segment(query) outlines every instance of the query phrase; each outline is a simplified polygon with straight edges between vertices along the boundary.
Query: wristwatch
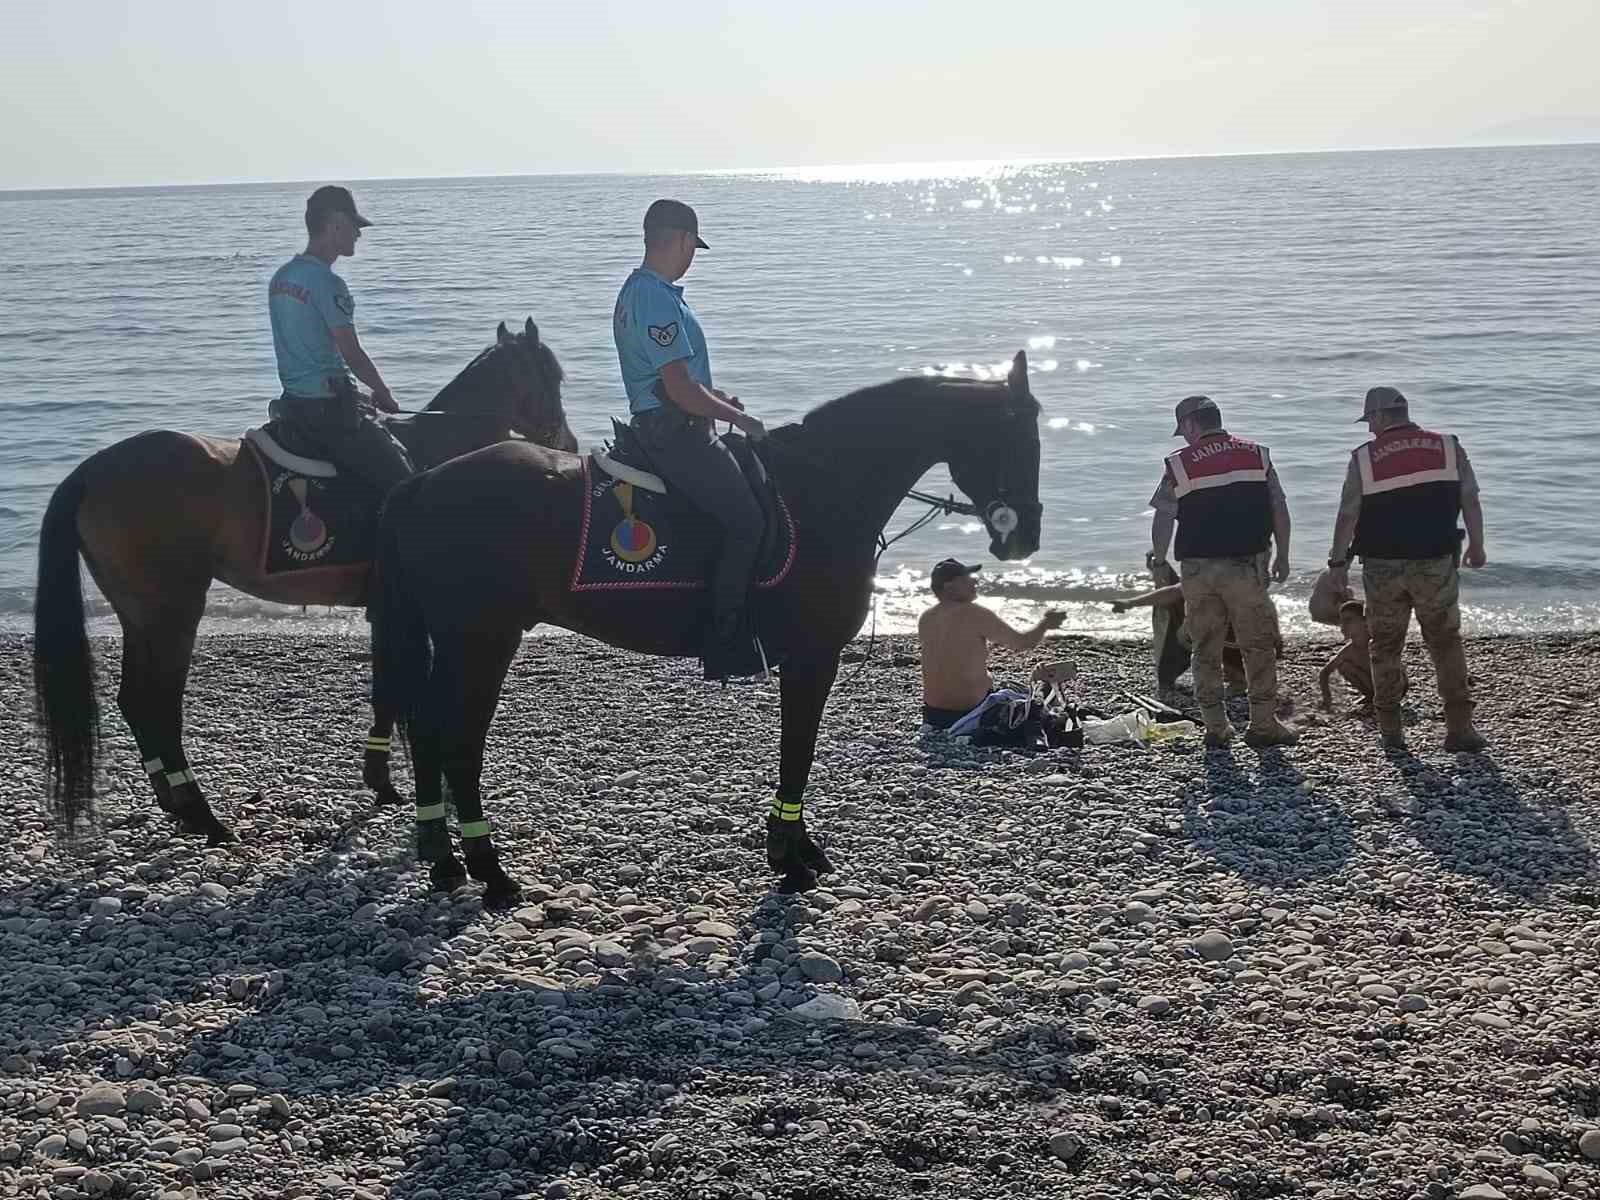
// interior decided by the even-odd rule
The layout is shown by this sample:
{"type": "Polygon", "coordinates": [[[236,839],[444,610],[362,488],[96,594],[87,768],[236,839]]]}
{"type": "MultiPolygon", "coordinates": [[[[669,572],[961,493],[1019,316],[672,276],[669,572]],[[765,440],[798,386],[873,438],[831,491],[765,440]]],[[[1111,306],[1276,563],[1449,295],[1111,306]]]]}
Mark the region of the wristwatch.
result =
{"type": "Polygon", "coordinates": [[[1327,566],[1331,569],[1345,569],[1349,566],[1348,558],[1336,560],[1331,558],[1327,560],[1327,566]]]}

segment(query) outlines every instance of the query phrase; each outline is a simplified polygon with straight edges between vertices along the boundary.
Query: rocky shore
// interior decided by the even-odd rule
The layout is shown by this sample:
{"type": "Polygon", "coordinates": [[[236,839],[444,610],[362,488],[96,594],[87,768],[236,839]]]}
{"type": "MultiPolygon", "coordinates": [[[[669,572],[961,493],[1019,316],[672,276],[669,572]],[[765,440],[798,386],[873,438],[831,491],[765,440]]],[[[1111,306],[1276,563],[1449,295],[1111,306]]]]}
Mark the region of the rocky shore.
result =
{"type": "MultiPolygon", "coordinates": [[[[489,744],[485,804],[508,868],[529,888],[524,908],[486,914],[475,892],[428,895],[406,810],[377,810],[359,782],[367,668],[361,639],[255,636],[202,639],[187,705],[189,757],[242,845],[214,850],[174,837],[152,803],[115,703],[115,643],[97,645],[107,706],[101,835],[75,849],[54,841],[42,816],[26,640],[0,638],[0,744],[9,748],[0,861],[0,1197],[640,1197],[838,1200],[896,1197],[1600,1197],[1600,713],[1600,634],[1474,640],[1488,755],[1446,756],[1430,666],[1414,652],[1412,754],[1384,756],[1368,723],[1309,712],[1329,643],[1292,642],[1283,670],[1307,737],[1291,751],[1205,755],[1193,739],[1022,758],[918,742],[916,644],[884,641],[858,677],[848,662],[825,718],[807,814],[841,869],[808,896],[772,895],[759,832],[776,773],[777,688],[710,688],[684,663],[647,660],[573,638],[526,641],[489,744]]],[[[1062,640],[1047,653],[1079,661],[1078,697],[1101,707],[1151,686],[1146,647],[1062,640]]]]}

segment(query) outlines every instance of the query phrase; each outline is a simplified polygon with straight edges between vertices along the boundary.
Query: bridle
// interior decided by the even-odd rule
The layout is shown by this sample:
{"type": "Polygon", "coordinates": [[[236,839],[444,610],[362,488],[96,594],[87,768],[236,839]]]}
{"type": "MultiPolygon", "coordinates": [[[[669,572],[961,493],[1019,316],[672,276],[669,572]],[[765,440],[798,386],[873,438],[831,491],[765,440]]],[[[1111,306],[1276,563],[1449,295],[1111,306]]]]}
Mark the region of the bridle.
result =
{"type": "Polygon", "coordinates": [[[853,682],[871,659],[875,648],[877,603],[875,583],[883,554],[895,543],[919,531],[942,515],[961,515],[978,517],[1003,538],[1016,529],[1019,523],[1018,512],[1006,501],[1006,494],[1003,488],[983,510],[974,504],[956,499],[953,495],[940,497],[915,490],[907,492],[905,498],[927,505],[927,510],[899,532],[887,538],[881,529],[877,535],[877,550],[874,556],[872,575],[874,582],[868,647],[857,666],[843,682],[847,686],[853,682]]]}
{"type": "MultiPolygon", "coordinates": [[[[876,535],[876,545],[871,576],[874,582],[868,647],[858,665],[844,681],[846,685],[852,682],[871,659],[875,646],[877,609],[875,583],[883,554],[893,545],[926,527],[941,516],[958,515],[977,517],[984,521],[987,527],[1003,539],[1009,536],[1020,524],[1019,511],[1010,503],[1007,489],[1001,487],[996,490],[995,498],[982,508],[975,504],[957,499],[952,495],[942,497],[915,490],[908,491],[903,498],[925,504],[927,509],[896,534],[887,537],[881,528],[876,535]]],[[[805,460],[816,469],[829,473],[828,467],[810,453],[794,447],[785,447],[785,452],[805,460]]]]}
{"type": "Polygon", "coordinates": [[[942,515],[962,515],[980,517],[987,526],[1004,539],[1017,528],[1020,519],[1016,510],[1008,503],[1003,489],[983,510],[969,502],[958,500],[952,495],[940,497],[913,490],[904,497],[927,505],[929,509],[896,535],[886,538],[881,530],[877,536],[878,551],[874,564],[890,546],[923,528],[942,515]]]}

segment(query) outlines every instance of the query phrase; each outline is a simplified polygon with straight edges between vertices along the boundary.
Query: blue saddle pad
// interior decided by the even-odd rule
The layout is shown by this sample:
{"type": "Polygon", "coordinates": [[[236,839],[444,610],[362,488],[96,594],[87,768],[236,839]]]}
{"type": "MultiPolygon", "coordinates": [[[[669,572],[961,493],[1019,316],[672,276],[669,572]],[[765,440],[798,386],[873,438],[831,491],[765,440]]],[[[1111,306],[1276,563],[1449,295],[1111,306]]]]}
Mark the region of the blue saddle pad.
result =
{"type": "Polygon", "coordinates": [[[265,575],[321,569],[363,569],[372,559],[375,544],[378,503],[371,489],[349,476],[323,477],[303,474],[268,458],[256,445],[246,441],[260,469],[266,492],[266,520],[263,532],[259,568],[265,575]]]}
{"type": "MultiPolygon", "coordinates": [[[[583,513],[570,589],[574,592],[664,589],[696,590],[708,588],[707,578],[721,537],[720,527],[673,491],[661,494],[610,476],[586,456],[584,463],[583,513]]],[[[775,526],[766,535],[757,569],[757,588],[774,588],[786,578],[795,558],[796,537],[792,520],[780,496],[774,495],[775,526]]]]}

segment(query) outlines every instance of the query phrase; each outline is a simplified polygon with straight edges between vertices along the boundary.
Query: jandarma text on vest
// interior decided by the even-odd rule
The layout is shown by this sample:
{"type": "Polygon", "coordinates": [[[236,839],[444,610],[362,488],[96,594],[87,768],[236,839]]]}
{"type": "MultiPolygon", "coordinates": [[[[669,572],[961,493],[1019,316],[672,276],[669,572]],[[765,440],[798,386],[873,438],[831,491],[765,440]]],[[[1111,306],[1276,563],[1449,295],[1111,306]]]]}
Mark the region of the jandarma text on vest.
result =
{"type": "Polygon", "coordinates": [[[1220,441],[1199,443],[1190,449],[1189,457],[1196,462],[1223,453],[1243,450],[1254,451],[1258,448],[1254,444],[1231,439],[1218,440],[1220,441]]]}
{"type": "Polygon", "coordinates": [[[1370,452],[1371,460],[1375,465],[1393,454],[1406,450],[1427,450],[1440,451],[1444,448],[1442,438],[1434,435],[1423,435],[1375,443],[1370,452]]]}

